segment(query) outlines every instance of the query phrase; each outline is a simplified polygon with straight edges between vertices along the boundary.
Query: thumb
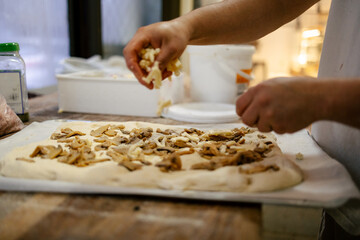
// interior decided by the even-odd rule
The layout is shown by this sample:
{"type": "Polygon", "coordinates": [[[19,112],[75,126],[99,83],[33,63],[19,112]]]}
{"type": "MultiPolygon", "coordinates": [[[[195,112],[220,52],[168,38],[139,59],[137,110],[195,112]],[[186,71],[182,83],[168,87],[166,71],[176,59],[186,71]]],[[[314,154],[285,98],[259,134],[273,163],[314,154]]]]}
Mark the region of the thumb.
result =
{"type": "Polygon", "coordinates": [[[159,67],[161,71],[165,70],[168,63],[172,60],[180,57],[183,51],[184,50],[180,50],[176,47],[170,45],[166,46],[166,45],[162,47],[160,52],[156,59],[159,63],[159,67]]]}

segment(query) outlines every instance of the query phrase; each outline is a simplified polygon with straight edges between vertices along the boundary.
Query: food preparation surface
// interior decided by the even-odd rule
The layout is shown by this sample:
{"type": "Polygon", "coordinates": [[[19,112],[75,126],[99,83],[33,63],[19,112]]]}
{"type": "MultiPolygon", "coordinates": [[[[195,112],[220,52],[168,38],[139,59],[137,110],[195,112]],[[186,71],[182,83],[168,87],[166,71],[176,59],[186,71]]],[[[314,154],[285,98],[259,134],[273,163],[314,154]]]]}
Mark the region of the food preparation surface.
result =
{"type": "MultiPolygon", "coordinates": [[[[238,203],[176,199],[166,199],[157,197],[126,195],[82,195],[74,194],[30,193],[0,192],[0,239],[34,238],[61,239],[75,238],[86,239],[90,238],[105,239],[109,238],[144,239],[217,239],[234,239],[243,236],[244,239],[260,239],[261,211],[260,204],[238,203]]],[[[89,114],[65,113],[57,113],[57,96],[54,94],[30,100],[30,113],[31,121],[41,122],[46,120],[61,119],[100,121],[143,121],[167,124],[176,124],[180,125],[186,123],[160,118],[147,118],[89,114]]]]}
{"type": "MultiPolygon", "coordinates": [[[[193,199],[248,202],[270,203],[273,204],[294,205],[318,207],[336,207],[341,205],[347,201],[350,197],[359,197],[360,195],[346,170],[343,166],[323,152],[311,138],[305,129],[294,134],[276,135],[278,144],[287,158],[295,162],[301,169],[304,175],[303,182],[295,186],[281,190],[258,193],[244,192],[246,193],[218,191],[194,191],[170,190],[117,186],[93,185],[84,183],[66,182],[50,180],[38,180],[6,177],[0,176],[0,189],[7,190],[22,191],[26,190],[33,191],[75,193],[128,194],[193,199]],[[303,160],[295,160],[298,153],[303,156],[303,160]]],[[[43,140],[49,137],[65,120],[51,120],[32,124],[22,131],[0,142],[0,158],[3,158],[14,146],[22,146],[43,140]]],[[[235,124],[225,124],[195,125],[195,127],[202,129],[232,129],[243,125],[240,122],[235,124]]]]}
{"type": "MultiPolygon", "coordinates": [[[[175,200],[150,197],[123,195],[90,195],[68,194],[12,192],[0,191],[0,239],[185,239],[260,239],[261,223],[261,204],[211,202],[179,199],[175,200]]],[[[67,119],[97,121],[144,121],[168,124],[185,124],[181,122],[160,118],[148,118],[108,115],[69,113],[58,113],[57,100],[57,93],[30,100],[30,116],[31,122],[39,122],[56,119],[67,119]]]]}

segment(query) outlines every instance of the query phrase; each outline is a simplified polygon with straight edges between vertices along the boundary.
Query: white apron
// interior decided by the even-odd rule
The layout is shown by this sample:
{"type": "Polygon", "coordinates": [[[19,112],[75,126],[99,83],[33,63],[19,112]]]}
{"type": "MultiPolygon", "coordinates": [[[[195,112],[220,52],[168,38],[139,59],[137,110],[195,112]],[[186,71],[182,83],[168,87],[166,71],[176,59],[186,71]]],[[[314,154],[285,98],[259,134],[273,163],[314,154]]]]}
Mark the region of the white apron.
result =
{"type": "MultiPolygon", "coordinates": [[[[318,78],[359,78],[360,82],[360,0],[333,0],[331,5],[320,64],[318,78]]],[[[321,121],[312,124],[312,134],[314,138],[323,149],[331,156],[343,164],[349,172],[358,188],[360,188],[360,129],[353,128],[342,124],[328,121],[321,121]]],[[[344,229],[353,234],[360,234],[360,201],[355,201],[335,210],[326,210],[344,229]]],[[[359,98],[354,104],[360,105],[360,93],[359,98]]]]}

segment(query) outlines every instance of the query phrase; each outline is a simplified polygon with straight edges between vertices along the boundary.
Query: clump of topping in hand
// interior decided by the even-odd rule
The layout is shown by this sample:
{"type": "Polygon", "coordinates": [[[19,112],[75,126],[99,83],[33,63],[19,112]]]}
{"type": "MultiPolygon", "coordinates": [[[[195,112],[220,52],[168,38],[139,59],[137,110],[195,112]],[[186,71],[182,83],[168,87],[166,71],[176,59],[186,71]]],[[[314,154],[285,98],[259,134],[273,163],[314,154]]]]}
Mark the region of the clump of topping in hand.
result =
{"type": "MultiPolygon", "coordinates": [[[[145,77],[143,77],[143,81],[149,84],[149,83],[153,82],[154,83],[154,87],[155,89],[159,89],[161,87],[162,83],[162,74],[160,69],[159,68],[159,63],[155,60],[157,56],[160,52],[159,48],[154,49],[153,47],[149,47],[142,49],[139,53],[139,58],[141,59],[139,63],[139,66],[149,74],[145,77]]],[[[180,74],[180,70],[182,66],[180,61],[178,60],[180,59],[172,59],[174,60],[170,61],[166,67],[166,70],[172,72],[177,76],[181,75],[180,74]]]]}

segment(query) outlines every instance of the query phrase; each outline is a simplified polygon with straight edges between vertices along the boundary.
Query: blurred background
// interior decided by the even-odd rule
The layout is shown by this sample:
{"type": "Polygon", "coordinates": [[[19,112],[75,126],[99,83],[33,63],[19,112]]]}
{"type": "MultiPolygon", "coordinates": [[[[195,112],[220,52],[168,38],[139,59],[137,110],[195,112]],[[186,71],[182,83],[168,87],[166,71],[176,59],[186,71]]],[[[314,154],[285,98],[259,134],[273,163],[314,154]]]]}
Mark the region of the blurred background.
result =
{"type": "MultiPolygon", "coordinates": [[[[2,30],[0,37],[0,42],[18,42],[27,68],[27,83],[29,91],[35,94],[42,94],[56,91],[57,82],[55,75],[62,71],[61,60],[71,57],[89,58],[97,54],[105,59],[114,55],[122,55],[122,50],[139,27],[163,20],[169,20],[178,16],[185,14],[195,8],[218,2],[213,0],[174,0],[170,1],[162,0],[59,0],[55,1],[39,0],[0,0],[0,26],[2,30]]],[[[251,44],[257,48],[253,59],[253,74],[255,79],[251,84],[253,85],[272,77],[302,75],[316,76],[319,62],[325,28],[331,0],[323,0],[307,11],[302,16],[287,24],[265,37],[251,44]]],[[[187,53],[182,58],[185,74],[189,71],[187,53]]]]}

